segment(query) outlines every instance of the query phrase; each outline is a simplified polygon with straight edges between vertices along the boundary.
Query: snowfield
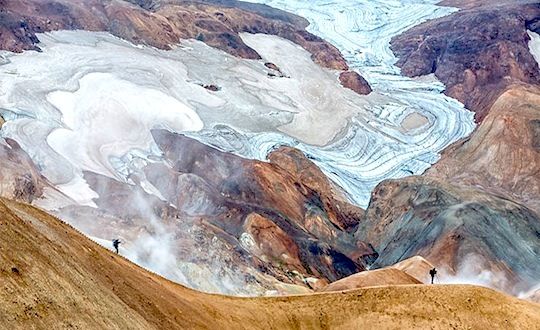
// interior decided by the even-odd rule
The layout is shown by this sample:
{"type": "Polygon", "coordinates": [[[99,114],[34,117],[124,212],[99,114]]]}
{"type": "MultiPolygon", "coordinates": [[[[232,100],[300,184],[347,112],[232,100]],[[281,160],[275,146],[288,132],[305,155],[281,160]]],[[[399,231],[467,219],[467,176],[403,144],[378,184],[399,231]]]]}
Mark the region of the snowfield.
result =
{"type": "MultiPolygon", "coordinates": [[[[0,131],[0,136],[15,139],[38,166],[43,174],[57,189],[45,188],[44,197],[36,203],[49,210],[60,210],[74,204],[97,208],[96,200],[105,190],[97,184],[89,186],[84,173],[92,172],[129,184],[128,190],[138,185],[146,192],[162,200],[166,200],[145,176],[144,168],[150,163],[163,163],[170,166],[163,158],[150,133],[152,128],[163,128],[192,137],[212,146],[249,158],[265,160],[269,152],[282,144],[299,148],[343,189],[351,201],[362,207],[367,207],[372,189],[382,180],[421,173],[438,159],[440,151],[450,144],[470,134],[474,128],[473,114],[456,101],[443,95],[444,86],[431,75],[414,79],[401,76],[389,46],[391,37],[425,20],[449,13],[452,9],[434,6],[434,1],[363,0],[359,1],[260,1],[298,14],[310,20],[309,30],[331,42],[342,51],[351,68],[360,72],[375,89],[369,96],[361,96],[339,85],[338,72],[322,68],[313,62],[309,53],[296,44],[275,36],[256,34],[241,34],[243,41],[260,54],[263,60],[247,60],[234,57],[196,40],[181,40],[170,52],[130,43],[106,33],[82,31],[59,31],[38,35],[42,52],[27,51],[21,54],[0,52],[0,114],[6,121],[0,131]],[[284,75],[265,66],[266,61],[278,66],[284,75]]],[[[223,265],[211,267],[181,260],[173,240],[152,212],[147,221],[153,235],[126,236],[125,255],[135,262],[168,278],[206,291],[232,293],[245,292],[246,284],[237,271],[231,268],[225,277],[213,271],[223,265]],[[155,254],[157,244],[164,254],[155,254]]],[[[217,239],[215,245],[187,250],[218,260],[223,247],[217,239]]],[[[78,229],[89,234],[99,211],[84,207],[92,221],[79,221],[85,214],[76,214],[78,229]]],[[[98,231],[93,239],[107,247],[111,238],[98,231]]],[[[243,235],[240,242],[249,250],[252,238],[243,235]]],[[[207,200],[195,196],[198,206],[204,207],[207,200]]],[[[539,49],[535,40],[530,48],[539,49]]]]}

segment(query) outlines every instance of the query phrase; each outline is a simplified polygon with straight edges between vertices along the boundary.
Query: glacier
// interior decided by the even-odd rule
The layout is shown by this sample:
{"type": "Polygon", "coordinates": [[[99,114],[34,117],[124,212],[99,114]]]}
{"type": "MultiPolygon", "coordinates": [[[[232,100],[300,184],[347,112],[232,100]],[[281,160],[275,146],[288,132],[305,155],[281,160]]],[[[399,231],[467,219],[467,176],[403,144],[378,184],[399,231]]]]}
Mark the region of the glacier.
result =
{"type": "MultiPolygon", "coordinates": [[[[215,147],[249,158],[265,160],[268,152],[282,145],[292,146],[301,150],[345,191],[351,202],[366,208],[372,188],[383,180],[421,173],[438,160],[439,152],[450,144],[470,134],[475,126],[472,114],[457,101],[443,95],[444,85],[431,76],[412,79],[401,75],[389,45],[391,37],[423,21],[450,13],[454,9],[436,6],[434,1],[271,1],[257,1],[303,16],[310,22],[308,29],[338,47],[351,67],[367,79],[375,91],[368,96],[361,96],[339,85],[337,72],[319,67],[301,47],[276,36],[241,34],[242,39],[262,56],[262,61],[239,59],[194,40],[181,41],[170,52],[132,44],[103,32],[61,31],[38,35],[43,52],[1,53],[0,78],[2,85],[0,96],[0,113],[7,121],[0,132],[1,136],[15,139],[40,167],[44,175],[63,192],[79,204],[93,206],[92,199],[98,196],[84,182],[82,171],[90,171],[133,184],[128,177],[144,164],[161,160],[149,136],[150,128],[164,128],[190,136],[215,147]],[[272,62],[280,68],[288,77],[271,77],[263,62],[272,62]],[[221,90],[212,93],[201,86],[215,83],[221,90]]],[[[156,191],[147,183],[143,188],[150,193],[156,191]]]]}
{"type": "Polygon", "coordinates": [[[369,104],[368,109],[377,120],[363,120],[357,117],[351,117],[347,133],[337,141],[322,148],[285,138],[280,142],[274,142],[271,136],[249,136],[239,134],[224,126],[221,133],[204,131],[206,143],[249,157],[263,159],[264,154],[277,143],[293,146],[303,151],[335,182],[345,190],[350,200],[363,208],[369,203],[371,190],[380,182],[388,178],[398,178],[423,172],[439,159],[439,152],[451,143],[469,135],[475,128],[474,115],[459,102],[443,94],[445,86],[432,75],[413,79],[401,75],[399,68],[394,65],[397,60],[390,48],[391,38],[425,21],[447,15],[458,9],[438,6],[438,0],[330,0],[303,1],[299,0],[246,0],[250,2],[261,3],[299,15],[309,21],[308,31],[328,41],[340,50],[350,67],[366,78],[376,93],[385,96],[376,104],[369,104]],[[405,126],[408,119],[419,113],[431,123],[421,131],[403,133],[398,127],[405,126]]]}

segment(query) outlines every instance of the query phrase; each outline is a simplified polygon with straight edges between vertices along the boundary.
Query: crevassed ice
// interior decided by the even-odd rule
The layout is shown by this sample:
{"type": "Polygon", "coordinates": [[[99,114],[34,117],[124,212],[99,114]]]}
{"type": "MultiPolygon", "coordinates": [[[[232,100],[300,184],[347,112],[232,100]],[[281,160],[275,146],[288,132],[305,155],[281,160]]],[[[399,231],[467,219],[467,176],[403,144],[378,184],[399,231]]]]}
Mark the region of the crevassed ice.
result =
{"type": "MultiPolygon", "coordinates": [[[[341,51],[351,68],[361,73],[369,82],[376,92],[388,97],[377,104],[370,104],[367,109],[378,119],[374,121],[356,117],[351,119],[348,131],[340,140],[323,148],[318,148],[285,138],[281,143],[295,146],[308,154],[327,175],[345,189],[352,201],[363,207],[367,206],[370,193],[374,186],[384,179],[401,177],[421,173],[438,160],[440,151],[449,144],[470,134],[475,127],[473,115],[459,102],[442,94],[445,86],[433,77],[411,79],[400,74],[400,69],[394,65],[397,60],[390,48],[390,39],[404,31],[427,20],[447,15],[457,9],[437,6],[438,0],[319,0],[311,1],[289,0],[247,0],[251,2],[262,3],[302,16],[310,22],[308,30],[333,44],[341,51]],[[412,112],[419,112],[430,120],[430,127],[423,132],[404,136],[395,130],[395,125],[405,119],[412,112]],[[380,123],[385,121],[391,123],[390,127],[380,123]]],[[[245,155],[262,158],[261,152],[265,153],[274,146],[273,137],[256,135],[248,138],[257,142],[248,143],[246,135],[236,134],[224,126],[224,133],[206,132],[207,142],[223,147],[229,143],[229,149],[245,155]],[[224,135],[229,139],[238,139],[232,142],[225,141],[224,135]]]]}

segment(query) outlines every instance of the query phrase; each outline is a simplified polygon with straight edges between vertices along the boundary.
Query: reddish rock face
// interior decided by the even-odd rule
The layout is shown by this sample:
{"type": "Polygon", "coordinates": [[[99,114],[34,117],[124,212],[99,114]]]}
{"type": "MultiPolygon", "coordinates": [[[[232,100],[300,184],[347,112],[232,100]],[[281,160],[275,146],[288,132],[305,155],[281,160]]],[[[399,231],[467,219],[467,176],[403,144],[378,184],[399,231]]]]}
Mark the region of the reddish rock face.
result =
{"type": "Polygon", "coordinates": [[[399,59],[397,65],[402,68],[402,72],[409,76],[418,76],[433,73],[447,86],[446,94],[459,100],[468,108],[476,112],[476,121],[482,121],[496,99],[513,83],[540,84],[539,67],[529,51],[527,29],[539,31],[540,5],[513,1],[506,4],[477,1],[475,7],[462,10],[453,14],[421,24],[392,39],[392,48],[399,59]]]}
{"type": "Polygon", "coordinates": [[[238,34],[242,32],[272,34],[288,39],[298,44],[311,53],[315,62],[325,67],[345,71],[348,67],[339,51],[334,47],[320,38],[305,31],[306,21],[298,17],[267,6],[230,1],[215,1],[211,4],[194,1],[187,2],[165,1],[130,1],[134,4],[122,1],[88,0],[61,0],[57,1],[29,0],[1,0],[0,5],[0,48],[17,52],[27,49],[38,49],[35,33],[65,29],[83,29],[93,31],[106,31],[137,44],[145,44],[164,49],[169,49],[170,45],[177,44],[180,39],[197,39],[233,55],[250,59],[260,59],[260,55],[243,43],[238,34]]]}
{"type": "Polygon", "coordinates": [[[305,272],[305,270],[300,259],[299,248],[290,236],[272,221],[256,213],[251,213],[245,219],[243,227],[244,231],[253,238],[254,245],[248,247],[251,253],[255,256],[266,262],[271,263],[277,261],[282,262],[287,269],[305,272]]]}
{"type": "Polygon", "coordinates": [[[322,171],[312,162],[306,158],[302,152],[296,149],[288,147],[282,147],[268,155],[268,160],[272,163],[287,171],[297,182],[301,182],[304,187],[309,191],[316,192],[320,197],[322,203],[327,211],[330,221],[341,230],[348,231],[354,230],[364,212],[363,210],[348,203],[343,195],[341,189],[328,180],[322,171]]]}
{"type": "Polygon", "coordinates": [[[361,95],[369,95],[372,91],[371,87],[367,81],[361,76],[357,72],[351,71],[342,72],[339,77],[340,82],[343,86],[352,90],[361,95]]]}
{"type": "Polygon", "coordinates": [[[60,215],[77,223],[79,228],[90,235],[105,238],[113,232],[129,240],[147,231],[149,218],[159,219],[171,234],[180,260],[204,267],[218,267],[213,265],[234,269],[240,276],[244,273],[246,283],[258,282],[263,288],[276,289],[271,282],[265,282],[268,277],[287,283],[313,288],[363,270],[376,258],[377,254],[370,245],[354,238],[353,232],[364,214],[363,210],[345,202],[340,193],[315,165],[300,152],[291,148],[281,148],[270,154],[270,162],[253,161],[219,151],[192,139],[163,130],[153,130],[152,134],[169,167],[160,163],[146,165],[142,173],[134,173],[130,178],[136,185],[128,184],[88,172],[84,176],[90,187],[100,194],[96,201],[97,209],[73,206],[62,209],[60,215]],[[160,198],[146,192],[137,184],[143,178],[159,191],[160,198]],[[305,279],[311,277],[321,279],[316,283],[308,284],[305,279]]]}
{"type": "Polygon", "coordinates": [[[174,182],[188,174],[192,183],[188,194],[204,194],[206,200],[211,200],[213,214],[208,211],[203,212],[212,224],[221,228],[238,239],[247,227],[258,244],[258,249],[277,259],[284,254],[282,262],[292,262],[297,265],[301,263],[307,272],[333,281],[356,269],[362,269],[377,255],[368,244],[354,240],[351,234],[363,214],[362,210],[338,199],[339,195],[324,174],[300,152],[291,148],[282,148],[275,151],[269,156],[270,163],[248,160],[219,151],[191,139],[162,130],[158,130],[152,132],[156,142],[172,165],[172,169],[152,167],[146,171],[149,181],[167,196],[182,196],[182,192],[174,182]],[[284,253],[275,254],[258,239],[262,235],[271,237],[272,245],[284,253]]]}

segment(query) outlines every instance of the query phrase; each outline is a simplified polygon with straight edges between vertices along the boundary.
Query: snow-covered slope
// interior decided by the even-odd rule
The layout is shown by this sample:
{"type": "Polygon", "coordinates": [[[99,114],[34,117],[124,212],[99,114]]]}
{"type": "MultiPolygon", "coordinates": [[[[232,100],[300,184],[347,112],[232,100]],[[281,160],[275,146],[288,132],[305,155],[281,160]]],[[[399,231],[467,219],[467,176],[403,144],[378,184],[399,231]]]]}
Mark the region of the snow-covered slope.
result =
{"type": "Polygon", "coordinates": [[[391,38],[422,22],[455,12],[453,8],[437,6],[438,0],[358,0],[317,0],[313,1],[291,0],[247,0],[251,2],[263,3],[302,16],[309,21],[308,31],[329,41],[342,52],[350,67],[358,71],[365,77],[376,92],[388,98],[370,109],[381,120],[397,125],[413,112],[419,112],[429,119],[430,125],[422,134],[415,134],[414,138],[405,138],[392,131],[384,131],[389,135],[374,141],[363,133],[370,130],[364,123],[354,121],[347,139],[322,152],[299,147],[315,155],[316,162],[324,169],[327,174],[354,195],[353,200],[362,206],[367,204],[370,192],[375,185],[386,178],[395,178],[420,173],[438,159],[438,153],[450,139],[454,141],[471,133],[474,126],[472,115],[459,102],[442,94],[444,85],[431,76],[413,80],[401,75],[400,70],[394,64],[397,60],[390,48],[391,38]]]}
{"type": "MultiPolygon", "coordinates": [[[[204,142],[249,158],[265,159],[268,152],[279,145],[296,146],[307,154],[361,206],[366,206],[372,187],[385,178],[421,172],[437,159],[437,152],[453,141],[468,134],[473,126],[470,114],[457,103],[439,94],[441,85],[430,78],[416,82],[413,90],[378,88],[369,96],[360,96],[339,85],[336,72],[321,68],[312,61],[309,53],[293,43],[274,36],[243,34],[244,41],[264,57],[262,61],[239,59],[195,41],[184,41],[174,51],[164,51],[133,45],[104,33],[77,31],[63,31],[40,35],[43,53],[29,52],[19,55],[4,53],[6,63],[0,69],[4,92],[0,96],[2,115],[8,120],[1,135],[16,139],[43,170],[44,175],[68,195],[82,204],[91,205],[96,193],[86,188],[81,171],[91,171],[124,181],[139,165],[159,158],[149,139],[149,128],[164,127],[177,132],[183,132],[204,142]],[[267,75],[273,72],[263,65],[265,61],[275,63],[286,77],[267,75]],[[203,85],[215,85],[219,91],[208,91],[203,85]]],[[[391,81],[387,85],[402,86],[396,80],[407,80],[395,74],[379,74],[391,81]]],[[[374,86],[386,86],[382,80],[374,86]]]]}
{"type": "Polygon", "coordinates": [[[528,34],[530,38],[529,47],[531,53],[537,62],[540,64],[540,35],[537,33],[528,30],[528,34]]]}

